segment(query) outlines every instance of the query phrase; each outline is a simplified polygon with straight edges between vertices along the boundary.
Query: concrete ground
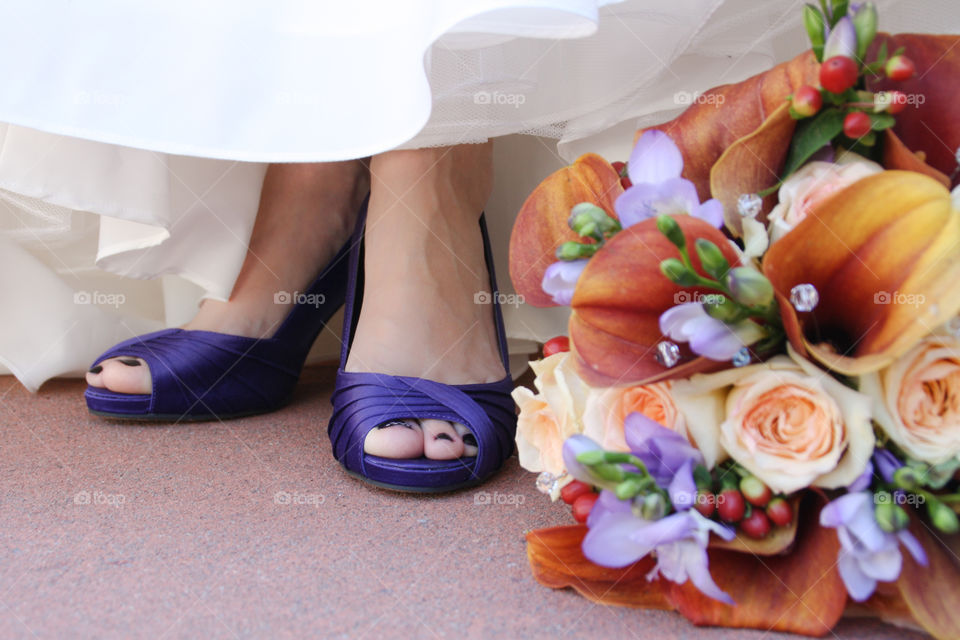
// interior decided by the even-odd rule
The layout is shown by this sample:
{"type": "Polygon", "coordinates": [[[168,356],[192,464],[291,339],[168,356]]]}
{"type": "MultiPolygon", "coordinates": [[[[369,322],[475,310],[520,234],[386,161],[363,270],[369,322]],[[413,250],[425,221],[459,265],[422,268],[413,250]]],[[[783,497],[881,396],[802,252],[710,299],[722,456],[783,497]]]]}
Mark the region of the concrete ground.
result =
{"type": "MultiPolygon", "coordinates": [[[[477,489],[438,497],[417,497],[374,490],[347,476],[333,460],[325,433],[334,370],[314,367],[306,372],[292,405],[275,414],[223,423],[194,423],[173,426],[122,424],[89,416],[83,402],[81,381],[53,381],[32,397],[11,377],[0,378],[0,638],[243,638],[247,637],[452,638],[786,638],[780,634],[695,628],[676,613],[597,606],[569,591],[554,591],[535,584],[527,565],[523,535],[527,529],[570,523],[568,512],[535,492],[533,475],[521,470],[514,457],[503,472],[481,490],[507,497],[477,505],[477,489]]],[[[920,637],[871,620],[843,621],[834,632],[837,638],[903,639],[920,637]]]]}

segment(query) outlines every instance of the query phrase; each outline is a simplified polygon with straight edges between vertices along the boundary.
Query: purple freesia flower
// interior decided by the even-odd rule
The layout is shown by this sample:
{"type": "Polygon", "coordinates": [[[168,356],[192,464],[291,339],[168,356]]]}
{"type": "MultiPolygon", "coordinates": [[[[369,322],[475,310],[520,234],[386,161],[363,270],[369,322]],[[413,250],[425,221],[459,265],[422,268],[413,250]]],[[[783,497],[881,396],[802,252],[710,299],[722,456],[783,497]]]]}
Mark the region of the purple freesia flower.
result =
{"type": "Polygon", "coordinates": [[[566,439],[562,447],[562,456],[567,472],[576,479],[585,483],[606,488],[612,488],[617,484],[606,481],[592,473],[591,469],[577,460],[578,456],[584,452],[603,449],[596,442],[587,436],[580,434],[576,434],[566,439]]]}
{"type": "Polygon", "coordinates": [[[852,59],[856,59],[857,47],[857,34],[851,17],[848,15],[840,19],[833,28],[827,37],[824,45],[823,56],[824,61],[836,56],[844,56],[852,59]]]}
{"type": "Polygon", "coordinates": [[[730,325],[709,316],[700,302],[690,302],[677,305],[666,311],[660,316],[659,323],[661,332],[675,342],[689,342],[692,351],[713,360],[722,361],[731,360],[742,348],[751,344],[761,337],[759,330],[755,325],[747,322],[730,325]]]}
{"type": "Polygon", "coordinates": [[[721,227],[723,223],[723,206],[717,199],[711,199],[701,204],[695,187],[692,182],[681,177],[683,158],[674,142],[663,131],[649,130],[642,135],[631,154],[628,164],[628,172],[632,185],[615,201],[615,208],[622,227],[626,228],[643,220],[665,214],[686,214],[703,219],[715,227],[721,227]]]}
{"type": "Polygon", "coordinates": [[[920,565],[927,566],[927,558],[923,548],[912,534],[905,530],[894,533],[884,532],[877,523],[874,514],[873,494],[867,490],[846,494],[827,504],[820,513],[820,526],[836,528],[841,547],[838,557],[838,569],[850,596],[859,603],[865,600],[874,592],[878,581],[893,582],[899,575],[902,564],[902,557],[897,543],[902,543],[920,565]]]}
{"type": "Polygon", "coordinates": [[[874,454],[873,459],[877,470],[885,482],[892,483],[894,474],[900,467],[904,466],[903,463],[896,458],[893,453],[886,449],[877,449],[874,454]]]}
{"type": "Polygon", "coordinates": [[[676,473],[668,486],[668,491],[671,502],[677,511],[687,510],[694,506],[697,492],[697,488],[693,474],[694,458],[689,458],[676,473]]]}
{"type": "MultiPolygon", "coordinates": [[[[708,519],[692,508],[697,490],[693,475],[693,466],[703,461],[702,455],[681,435],[638,413],[630,413],[624,421],[625,439],[631,452],[642,461],[659,486],[667,488],[676,512],[656,520],[648,520],[638,516],[630,501],[618,499],[609,486],[601,492],[587,519],[588,532],[581,546],[586,558],[599,565],[610,567],[627,566],[652,552],[656,553],[657,564],[648,575],[648,580],[660,575],[680,585],[690,579],[703,594],[732,605],[734,601],[715,584],[710,574],[706,549],[711,531],[728,541],[736,535],[732,529],[708,519]]],[[[586,436],[576,435],[564,441],[563,456],[567,471],[581,481],[603,486],[603,481],[593,476],[588,468],[576,459],[581,453],[599,449],[599,445],[586,436]]]]}
{"type": "Polygon", "coordinates": [[[872,462],[868,460],[864,471],[846,488],[850,492],[858,492],[863,491],[869,488],[872,482],[874,470],[874,466],[872,462]]]}
{"type": "Polygon", "coordinates": [[[678,512],[654,521],[645,520],[632,514],[628,509],[603,509],[600,516],[595,518],[592,511],[588,523],[589,529],[582,546],[585,557],[598,565],[617,568],[629,565],[652,552],[656,552],[657,564],[647,577],[652,580],[658,573],[668,580],[681,584],[689,579],[706,595],[732,605],[732,599],[715,584],[709,572],[706,548],[711,531],[729,541],[735,534],[733,530],[708,519],[693,509],[678,512]]]}
{"type": "Polygon", "coordinates": [[[541,286],[544,292],[551,296],[556,304],[565,306],[570,305],[578,279],[588,262],[588,258],[570,261],[558,261],[548,266],[545,271],[541,286]]]}
{"type": "Polygon", "coordinates": [[[692,478],[692,464],[703,463],[703,456],[684,436],[661,425],[655,421],[640,413],[634,412],[625,417],[624,428],[625,441],[632,453],[643,462],[651,475],[660,487],[668,487],[684,465],[691,462],[691,480],[692,478]]]}

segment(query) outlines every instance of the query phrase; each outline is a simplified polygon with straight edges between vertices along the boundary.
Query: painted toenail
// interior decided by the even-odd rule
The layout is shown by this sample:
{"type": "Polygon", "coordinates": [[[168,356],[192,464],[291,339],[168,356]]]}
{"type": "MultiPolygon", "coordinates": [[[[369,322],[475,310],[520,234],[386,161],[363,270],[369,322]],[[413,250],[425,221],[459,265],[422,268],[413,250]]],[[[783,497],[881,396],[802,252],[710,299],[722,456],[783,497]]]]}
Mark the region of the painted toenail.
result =
{"type": "Polygon", "coordinates": [[[102,365],[97,365],[95,366],[90,368],[88,371],[93,374],[97,374],[101,373],[103,368],[102,365]]]}
{"type": "Polygon", "coordinates": [[[406,421],[402,420],[392,420],[378,426],[377,429],[382,429],[394,426],[403,426],[413,430],[413,426],[406,421]]]}
{"type": "Polygon", "coordinates": [[[451,436],[445,433],[439,433],[435,438],[435,439],[440,440],[446,440],[452,442],[453,442],[453,440],[451,436]]]}
{"type": "Polygon", "coordinates": [[[474,447],[478,446],[477,441],[475,437],[472,433],[468,433],[462,436],[462,440],[465,445],[474,447]]]}
{"type": "Polygon", "coordinates": [[[118,361],[125,365],[130,366],[140,366],[141,363],[138,360],[134,359],[124,359],[122,358],[118,361]]]}

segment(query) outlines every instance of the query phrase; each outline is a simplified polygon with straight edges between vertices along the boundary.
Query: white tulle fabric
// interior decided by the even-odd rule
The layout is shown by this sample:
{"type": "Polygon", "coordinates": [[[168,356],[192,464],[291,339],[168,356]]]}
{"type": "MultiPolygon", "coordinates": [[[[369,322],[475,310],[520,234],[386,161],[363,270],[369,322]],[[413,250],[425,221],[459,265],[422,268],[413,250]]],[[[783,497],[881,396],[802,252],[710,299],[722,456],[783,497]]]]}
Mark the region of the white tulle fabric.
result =
{"type": "MultiPolygon", "coordinates": [[[[201,297],[227,298],[245,255],[266,162],[341,160],[389,150],[472,142],[515,133],[496,144],[496,190],[488,208],[502,287],[507,290],[506,247],[513,216],[531,189],[549,172],[587,149],[626,158],[635,127],[672,117],[706,88],[749,76],[804,49],[799,1],[673,0],[669,2],[581,0],[413,0],[206,2],[85,0],[9,0],[0,5],[0,149],[0,364],[33,391],[50,377],[80,374],[98,354],[121,339],[188,320],[201,297]]],[[[960,16],[951,0],[878,1],[884,30],[957,32],[960,16]]],[[[515,352],[565,330],[565,312],[509,305],[504,309],[515,352]]],[[[327,332],[313,352],[318,358],[336,353],[335,332],[327,332]]]]}

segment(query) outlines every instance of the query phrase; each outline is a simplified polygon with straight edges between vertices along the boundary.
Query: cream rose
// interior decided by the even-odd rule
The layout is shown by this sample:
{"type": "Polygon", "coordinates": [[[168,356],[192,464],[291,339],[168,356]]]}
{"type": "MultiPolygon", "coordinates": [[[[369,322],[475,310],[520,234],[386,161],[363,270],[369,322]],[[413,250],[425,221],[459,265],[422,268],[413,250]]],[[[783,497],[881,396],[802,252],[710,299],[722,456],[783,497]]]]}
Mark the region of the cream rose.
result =
{"type": "Polygon", "coordinates": [[[808,486],[835,488],[848,485],[864,471],[874,447],[869,398],[843,385],[815,366],[791,351],[791,357],[779,356],[764,363],[707,375],[693,376],[674,396],[684,396],[697,407],[695,416],[687,416],[698,421],[712,420],[717,426],[719,443],[723,451],[777,492],[790,493],[808,486]]]}
{"type": "Polygon", "coordinates": [[[949,336],[933,335],[927,337],[887,368],[861,377],[861,391],[870,396],[874,403],[874,416],[876,421],[892,440],[911,458],[937,464],[960,455],[960,340],[949,336]]]}
{"type": "Polygon", "coordinates": [[[624,435],[624,420],[630,413],[638,412],[687,438],[703,452],[706,464],[712,468],[718,457],[716,438],[696,438],[697,429],[690,429],[683,410],[679,407],[672,393],[673,382],[661,382],[647,385],[593,389],[588,394],[583,418],[584,434],[590,437],[606,449],[628,451],[624,435]]]}
{"type": "Polygon", "coordinates": [[[846,152],[840,154],[835,162],[814,161],[807,164],[787,179],[780,188],[778,194],[778,203],[768,216],[768,227],[771,243],[776,242],[803,220],[813,208],[838,191],[869,175],[883,171],[881,166],[854,153],[846,152]]]}
{"type": "Polygon", "coordinates": [[[520,410],[516,438],[519,460],[522,467],[533,472],[549,472],[559,477],[565,470],[562,455],[562,445],[567,438],[583,431],[582,418],[589,388],[575,372],[570,354],[565,352],[556,354],[530,364],[537,376],[534,382],[537,394],[524,387],[518,387],[511,393],[520,410]]]}

